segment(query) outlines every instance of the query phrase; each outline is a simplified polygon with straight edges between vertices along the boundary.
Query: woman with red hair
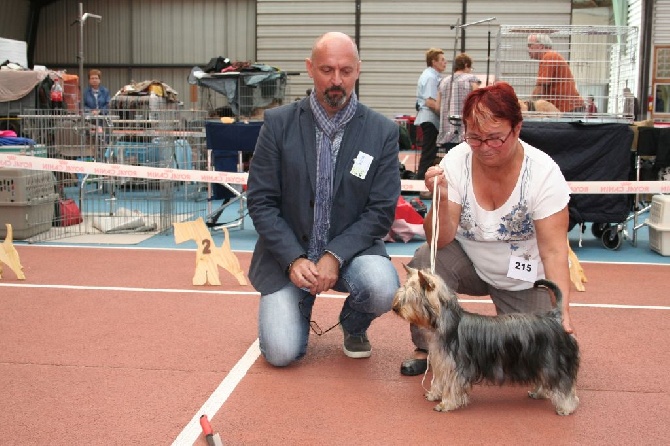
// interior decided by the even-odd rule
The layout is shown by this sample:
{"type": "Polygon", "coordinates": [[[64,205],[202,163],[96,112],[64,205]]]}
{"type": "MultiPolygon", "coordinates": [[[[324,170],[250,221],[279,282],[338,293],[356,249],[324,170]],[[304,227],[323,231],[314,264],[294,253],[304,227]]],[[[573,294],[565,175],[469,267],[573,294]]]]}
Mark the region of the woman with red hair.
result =
{"type": "MultiPolygon", "coordinates": [[[[455,292],[472,296],[490,296],[498,314],[540,312],[552,309],[552,299],[547,290],[533,287],[535,280],[546,278],[557,284],[563,295],[563,326],[568,333],[573,332],[568,309],[570,286],[567,237],[570,189],[557,164],[545,153],[519,139],[522,123],[522,115],[517,96],[511,86],[504,82],[472,91],[467,97],[463,109],[464,142],[449,151],[438,166],[431,167],[426,173],[425,184],[431,193],[437,188],[437,198],[424,221],[427,243],[418,248],[409,265],[414,268],[428,268],[431,264],[430,243],[437,236],[435,270],[455,292]],[[436,212],[440,231],[433,235],[431,223],[436,212]]],[[[426,370],[427,336],[419,327],[411,326],[411,333],[416,349],[414,357],[403,362],[400,373],[407,375],[422,374],[426,370]]]]}

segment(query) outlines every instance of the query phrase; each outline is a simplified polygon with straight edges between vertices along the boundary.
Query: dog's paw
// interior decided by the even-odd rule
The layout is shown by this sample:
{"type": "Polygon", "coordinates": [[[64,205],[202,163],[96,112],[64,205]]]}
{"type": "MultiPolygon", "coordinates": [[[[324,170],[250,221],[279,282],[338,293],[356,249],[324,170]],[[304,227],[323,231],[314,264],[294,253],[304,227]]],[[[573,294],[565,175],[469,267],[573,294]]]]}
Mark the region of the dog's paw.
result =
{"type": "Polygon", "coordinates": [[[435,406],[434,407],[433,409],[438,412],[445,412],[449,411],[449,410],[445,404],[444,402],[441,402],[435,406]]]}
{"type": "Polygon", "coordinates": [[[556,408],[556,414],[560,415],[561,416],[567,416],[571,414],[572,412],[572,411],[562,408],[556,408]]]}
{"type": "Polygon", "coordinates": [[[442,400],[441,402],[434,407],[434,410],[440,412],[446,412],[455,410],[463,406],[463,405],[455,402],[442,400]]]}
{"type": "Polygon", "coordinates": [[[579,399],[576,395],[572,395],[558,401],[555,401],[556,406],[555,407],[556,412],[558,415],[565,416],[572,414],[577,408],[579,404],[579,399]]]}
{"type": "Polygon", "coordinates": [[[440,401],[442,397],[441,398],[441,393],[430,391],[425,393],[425,398],[429,401],[440,401]]]}
{"type": "Polygon", "coordinates": [[[546,399],[550,397],[549,393],[541,386],[538,386],[532,390],[528,392],[528,396],[531,398],[536,399],[546,399]]]}

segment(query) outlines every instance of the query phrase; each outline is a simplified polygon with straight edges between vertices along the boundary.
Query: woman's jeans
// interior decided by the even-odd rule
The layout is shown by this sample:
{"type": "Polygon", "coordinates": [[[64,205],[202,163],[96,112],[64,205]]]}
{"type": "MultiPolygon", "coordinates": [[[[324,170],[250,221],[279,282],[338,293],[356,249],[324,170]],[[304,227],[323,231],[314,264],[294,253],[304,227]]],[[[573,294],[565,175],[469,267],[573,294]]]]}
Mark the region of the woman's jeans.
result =
{"type": "MultiPolygon", "coordinates": [[[[275,293],[261,296],[259,311],[259,341],[261,353],[270,364],[277,366],[285,366],[305,355],[309,336],[311,315],[315,297],[290,282],[275,293]]],[[[366,255],[354,258],[341,269],[339,278],[333,288],[335,291],[349,292],[339,316],[339,321],[347,334],[362,336],[375,318],[390,310],[395,293],[399,287],[399,279],[395,268],[389,258],[376,255],[366,255]]]]}

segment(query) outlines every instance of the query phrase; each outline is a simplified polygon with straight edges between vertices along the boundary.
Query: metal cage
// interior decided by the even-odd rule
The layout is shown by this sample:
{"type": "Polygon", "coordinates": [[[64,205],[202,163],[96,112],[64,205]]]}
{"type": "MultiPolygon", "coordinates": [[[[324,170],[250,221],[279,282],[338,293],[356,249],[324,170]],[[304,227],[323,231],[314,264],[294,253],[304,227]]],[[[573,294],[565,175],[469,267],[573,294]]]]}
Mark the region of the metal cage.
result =
{"type": "Polygon", "coordinates": [[[46,114],[36,109],[20,116],[24,133],[36,142],[34,148],[37,156],[96,163],[96,174],[71,173],[56,171],[51,189],[60,197],[74,199],[84,220],[76,224],[66,224],[61,217],[54,216],[54,200],[50,202],[51,214],[43,213],[43,220],[34,221],[35,225],[44,224],[45,231],[30,237],[30,241],[50,240],[86,234],[141,233],[168,233],[174,222],[192,219],[207,211],[206,184],[180,180],[179,170],[208,170],[204,130],[205,112],[167,109],[151,110],[146,107],[133,109],[110,109],[108,115],[82,115],[61,111],[46,114]],[[106,172],[106,165],[123,166],[140,166],[166,169],[166,176],[161,178],[109,176],[106,172]]]}
{"type": "MultiPolygon", "coordinates": [[[[562,97],[543,97],[532,94],[538,80],[539,61],[530,57],[528,36],[542,36],[542,40],[551,44],[551,50],[559,54],[567,62],[580,96],[584,104],[584,110],[568,111],[564,110],[560,113],[548,114],[541,111],[524,112],[527,118],[566,120],[584,119],[607,122],[631,122],[634,118],[632,92],[637,91],[637,63],[638,27],[618,26],[586,26],[560,25],[552,26],[530,25],[502,25],[497,36],[495,71],[496,80],[507,82],[513,86],[520,100],[531,101],[537,98],[558,102],[562,97]],[[586,101],[592,95],[598,111],[588,111],[586,101]]],[[[554,82],[568,82],[570,79],[559,79],[554,82]]]]}

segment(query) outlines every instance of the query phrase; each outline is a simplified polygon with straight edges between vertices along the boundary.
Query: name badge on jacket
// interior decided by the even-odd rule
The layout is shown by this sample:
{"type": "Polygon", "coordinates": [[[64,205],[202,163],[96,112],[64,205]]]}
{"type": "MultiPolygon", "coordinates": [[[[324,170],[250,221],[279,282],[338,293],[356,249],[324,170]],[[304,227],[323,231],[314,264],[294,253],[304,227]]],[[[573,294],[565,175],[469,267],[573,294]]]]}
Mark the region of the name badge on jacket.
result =
{"type": "Polygon", "coordinates": [[[373,158],[372,156],[361,151],[360,150],[358,154],[354,161],[353,166],[351,170],[351,174],[361,179],[365,179],[372,162],[373,158]]]}

